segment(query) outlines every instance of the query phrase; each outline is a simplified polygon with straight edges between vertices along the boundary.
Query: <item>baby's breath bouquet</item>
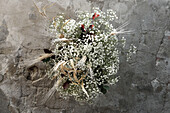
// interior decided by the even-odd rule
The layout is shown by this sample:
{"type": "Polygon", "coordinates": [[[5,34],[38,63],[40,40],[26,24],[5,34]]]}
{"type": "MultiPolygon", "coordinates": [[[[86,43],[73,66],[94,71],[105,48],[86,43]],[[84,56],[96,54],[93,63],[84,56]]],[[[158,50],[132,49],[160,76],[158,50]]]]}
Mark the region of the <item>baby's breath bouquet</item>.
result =
{"type": "Polygon", "coordinates": [[[113,21],[117,18],[114,11],[110,10],[103,12],[97,8],[94,8],[94,13],[82,12],[77,12],[77,19],[65,19],[64,15],[62,14],[54,18],[50,26],[50,30],[56,37],[52,42],[54,48],[52,51],[52,56],[44,61],[48,61],[48,73],[51,79],[56,79],[55,89],[63,96],[73,96],[76,100],[81,101],[89,101],[95,98],[101,93],[105,94],[107,91],[110,85],[115,84],[118,80],[118,76],[115,76],[119,68],[119,55],[120,51],[118,48],[118,44],[124,44],[126,40],[118,40],[116,36],[118,32],[111,23],[113,21]]]}

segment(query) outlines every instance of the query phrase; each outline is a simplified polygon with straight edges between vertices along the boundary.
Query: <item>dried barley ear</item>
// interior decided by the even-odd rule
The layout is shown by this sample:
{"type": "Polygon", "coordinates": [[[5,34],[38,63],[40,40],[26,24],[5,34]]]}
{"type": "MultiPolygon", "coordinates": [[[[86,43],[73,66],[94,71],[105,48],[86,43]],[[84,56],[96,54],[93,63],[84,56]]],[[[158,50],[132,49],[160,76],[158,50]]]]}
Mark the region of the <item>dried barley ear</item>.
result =
{"type": "Polygon", "coordinates": [[[44,62],[44,59],[46,62],[46,58],[47,59],[54,56],[54,54],[50,53],[52,54],[43,54],[41,55],[37,58],[33,60],[25,62],[26,64],[27,69],[28,69],[34,66],[38,63],[42,61],[44,62]]]}
{"type": "Polygon", "coordinates": [[[47,17],[46,10],[47,7],[50,7],[56,3],[48,4],[50,5],[46,5],[41,9],[39,8],[34,1],[35,0],[31,0],[33,1],[33,3],[37,9],[41,16],[45,17],[46,18],[47,17]]]}

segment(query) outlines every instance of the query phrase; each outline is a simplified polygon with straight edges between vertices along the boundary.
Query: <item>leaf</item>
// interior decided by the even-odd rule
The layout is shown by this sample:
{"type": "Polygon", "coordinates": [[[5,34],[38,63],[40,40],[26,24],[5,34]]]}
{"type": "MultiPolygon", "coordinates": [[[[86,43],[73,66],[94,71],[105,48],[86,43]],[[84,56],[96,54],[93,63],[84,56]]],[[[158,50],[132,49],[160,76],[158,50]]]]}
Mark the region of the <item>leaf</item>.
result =
{"type": "Polygon", "coordinates": [[[68,88],[70,83],[72,82],[68,80],[63,84],[63,88],[66,89],[68,88]]]}
{"type": "Polygon", "coordinates": [[[47,53],[54,53],[52,51],[48,49],[44,49],[44,52],[47,53]]]}
{"type": "Polygon", "coordinates": [[[48,58],[41,60],[45,63],[49,62],[51,58],[50,57],[48,58]]]}
{"type": "Polygon", "coordinates": [[[106,94],[108,89],[109,89],[109,86],[105,85],[101,85],[99,86],[98,86],[100,90],[103,94],[106,94]]]}
{"type": "Polygon", "coordinates": [[[102,87],[107,90],[109,89],[109,86],[105,85],[102,87]]]}
{"type": "Polygon", "coordinates": [[[101,92],[104,94],[108,93],[107,92],[107,90],[103,88],[102,90],[101,88],[101,92]]]}

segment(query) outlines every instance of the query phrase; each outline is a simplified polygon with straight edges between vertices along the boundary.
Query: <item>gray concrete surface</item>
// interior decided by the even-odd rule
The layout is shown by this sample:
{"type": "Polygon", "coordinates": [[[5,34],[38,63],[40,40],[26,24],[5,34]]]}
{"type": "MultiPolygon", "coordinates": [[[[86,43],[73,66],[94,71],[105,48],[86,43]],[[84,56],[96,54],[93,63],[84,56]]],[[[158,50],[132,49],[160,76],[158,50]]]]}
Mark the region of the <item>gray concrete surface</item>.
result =
{"type": "Polygon", "coordinates": [[[48,4],[52,1],[57,3],[46,10],[47,12],[48,18],[44,19],[38,12],[31,0],[0,0],[0,71],[1,69],[0,78],[0,113],[80,113],[170,113],[170,36],[170,0],[47,0],[36,0],[38,6],[48,4]],[[41,63],[29,70],[26,70],[26,64],[43,52],[43,49],[50,47],[50,37],[46,30],[51,18],[55,16],[60,12],[66,13],[67,16],[75,18],[74,12],[78,10],[83,10],[90,11],[95,6],[99,7],[104,11],[110,8],[116,10],[119,17],[114,26],[118,26],[127,21],[131,22],[126,28],[135,30],[134,34],[126,35],[128,34],[123,35],[127,40],[127,49],[132,42],[136,45],[138,49],[137,54],[133,56],[133,59],[128,62],[125,61],[125,56],[121,57],[120,69],[118,73],[121,77],[120,81],[115,86],[111,87],[106,95],[100,95],[100,96],[93,105],[81,104],[77,103],[71,98],[65,100],[59,97],[56,92],[46,104],[42,104],[41,101],[52,85],[54,83],[48,79],[40,79],[44,74],[44,68],[41,63]]]}
{"type": "Polygon", "coordinates": [[[0,113],[10,113],[8,105],[9,105],[9,101],[2,91],[0,89],[0,103],[1,101],[0,108],[0,113]]]}

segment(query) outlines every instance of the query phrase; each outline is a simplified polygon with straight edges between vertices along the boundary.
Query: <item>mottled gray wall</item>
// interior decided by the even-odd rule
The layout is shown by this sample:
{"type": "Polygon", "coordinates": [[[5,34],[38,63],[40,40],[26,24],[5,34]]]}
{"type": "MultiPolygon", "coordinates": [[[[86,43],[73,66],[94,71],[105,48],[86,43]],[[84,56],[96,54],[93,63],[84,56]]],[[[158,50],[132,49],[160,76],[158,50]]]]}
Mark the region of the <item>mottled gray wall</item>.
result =
{"type": "Polygon", "coordinates": [[[43,6],[51,1],[56,2],[53,6],[47,9],[48,18],[44,19],[38,12],[31,0],[0,0],[0,71],[0,113],[77,113],[170,113],[170,36],[170,0],[48,0],[36,0],[36,3],[43,6]],[[42,105],[41,101],[53,84],[49,79],[43,77],[44,73],[43,71],[45,67],[40,63],[28,71],[26,67],[29,62],[43,53],[43,49],[50,47],[50,37],[46,30],[50,20],[60,12],[64,12],[69,17],[75,18],[74,12],[77,10],[82,10],[91,11],[94,6],[100,7],[104,11],[110,8],[116,10],[119,17],[114,26],[118,26],[127,21],[129,21],[129,25],[125,28],[135,30],[134,33],[127,35],[128,34],[123,35],[127,40],[127,49],[130,43],[134,43],[138,49],[137,54],[133,56],[133,59],[128,62],[125,61],[125,56],[121,57],[120,69],[118,73],[121,77],[120,81],[115,86],[111,87],[106,95],[102,95],[95,101],[94,105],[80,104],[76,102],[72,98],[65,100],[59,97],[57,93],[50,98],[47,103],[42,105]]]}

